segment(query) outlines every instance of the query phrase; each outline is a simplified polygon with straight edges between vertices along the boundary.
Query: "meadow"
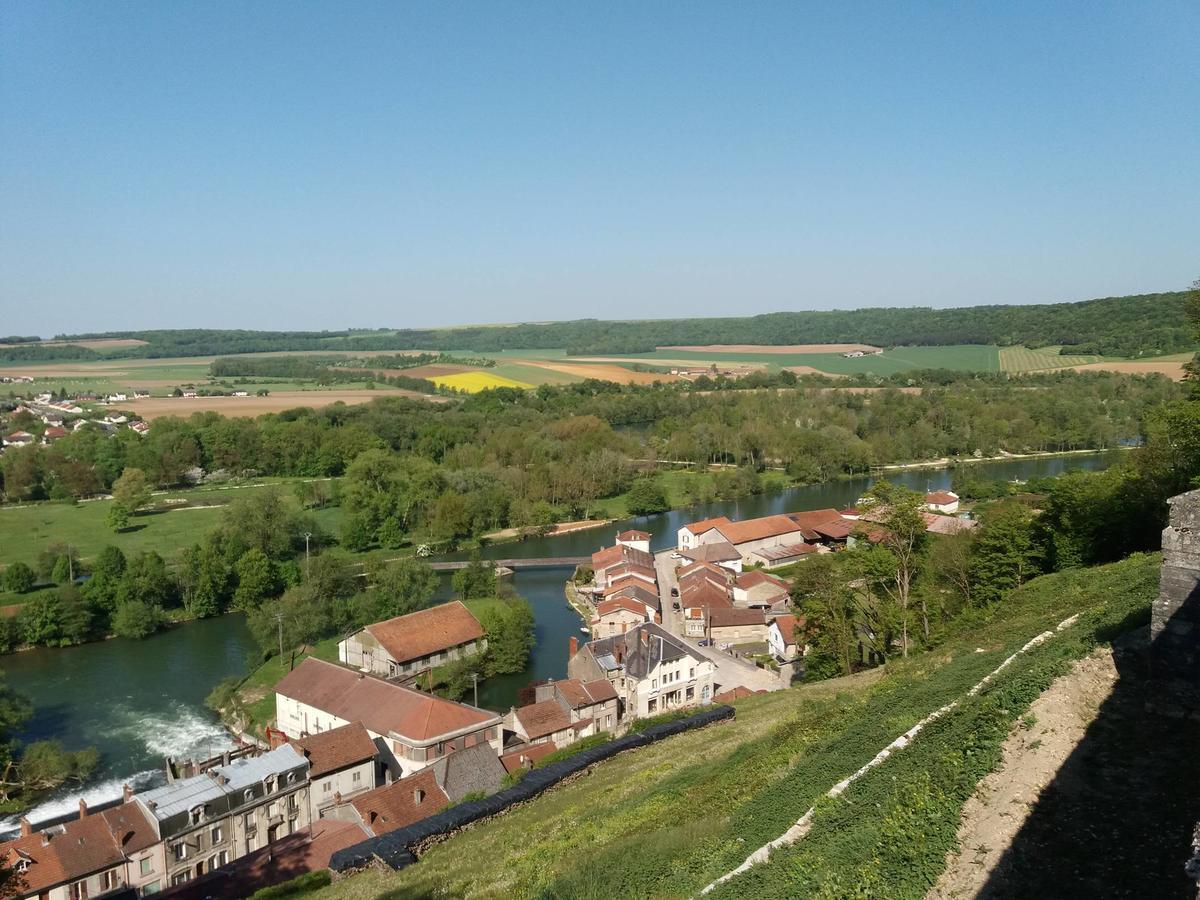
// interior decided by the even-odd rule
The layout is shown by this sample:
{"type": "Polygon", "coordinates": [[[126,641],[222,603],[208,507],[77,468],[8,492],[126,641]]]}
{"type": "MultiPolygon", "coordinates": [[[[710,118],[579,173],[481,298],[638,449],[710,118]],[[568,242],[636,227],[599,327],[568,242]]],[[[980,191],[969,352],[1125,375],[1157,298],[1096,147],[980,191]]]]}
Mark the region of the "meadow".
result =
{"type": "Polygon", "coordinates": [[[597,765],[580,777],[494,819],[478,824],[423,852],[418,863],[395,873],[371,870],[340,881],[316,896],[349,900],[383,897],[513,897],[598,898],[612,896],[688,897],[743,860],[752,849],[782,833],[828,789],[872,758],[876,752],[929,713],[964,693],[1028,640],[1078,611],[1079,622],[1010,666],[976,697],[967,700],[835,801],[821,800],[809,837],[718,892],[720,897],[859,896],[922,897],[942,870],[962,807],[980,778],[999,762],[1001,744],[1018,716],[1071,662],[1120,632],[1144,622],[1157,587],[1158,557],[1140,556],[1109,566],[1036,578],[995,608],[967,617],[939,649],[860,674],[736,701],[736,721],[675,737],[597,765]]]}

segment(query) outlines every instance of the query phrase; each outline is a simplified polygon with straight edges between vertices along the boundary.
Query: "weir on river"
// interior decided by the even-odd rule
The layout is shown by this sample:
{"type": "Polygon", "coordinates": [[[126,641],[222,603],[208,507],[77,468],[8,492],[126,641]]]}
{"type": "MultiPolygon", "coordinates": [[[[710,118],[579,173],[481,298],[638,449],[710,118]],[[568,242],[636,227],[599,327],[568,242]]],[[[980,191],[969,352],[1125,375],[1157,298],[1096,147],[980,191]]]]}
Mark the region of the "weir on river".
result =
{"type": "MultiPolygon", "coordinates": [[[[102,754],[101,768],[84,790],[53,796],[29,814],[35,822],[76,809],[79,795],[94,804],[118,796],[124,782],[142,790],[160,779],[164,757],[210,756],[232,744],[203,700],[222,678],[242,675],[262,658],[242,615],[229,615],[184,624],[142,641],[118,639],[61,649],[37,648],[0,659],[11,687],[32,699],[36,714],[14,737],[25,743],[45,739],[59,739],[69,748],[96,746],[102,754]]],[[[580,618],[565,601],[562,586],[576,565],[628,527],[650,532],[654,551],[673,546],[678,529],[688,522],[719,515],[740,519],[799,510],[843,506],[855,502],[876,478],[856,477],[616,522],[599,528],[484,547],[481,557],[515,569],[511,585],[534,607],[536,644],[525,672],[490,679],[479,685],[479,705],[502,712],[515,704],[518,691],[532,680],[565,677],[569,637],[580,636],[580,618]]],[[[1103,470],[1120,456],[1116,453],[1090,456],[1050,457],[970,465],[970,474],[977,478],[1006,480],[1055,475],[1069,469],[1103,470]]],[[[953,469],[890,471],[885,478],[921,491],[950,488],[953,469]]],[[[434,560],[443,569],[465,565],[470,555],[463,552],[434,560]]],[[[436,600],[451,598],[450,579],[444,575],[436,600]]],[[[15,817],[0,821],[0,828],[16,829],[15,817]]]]}

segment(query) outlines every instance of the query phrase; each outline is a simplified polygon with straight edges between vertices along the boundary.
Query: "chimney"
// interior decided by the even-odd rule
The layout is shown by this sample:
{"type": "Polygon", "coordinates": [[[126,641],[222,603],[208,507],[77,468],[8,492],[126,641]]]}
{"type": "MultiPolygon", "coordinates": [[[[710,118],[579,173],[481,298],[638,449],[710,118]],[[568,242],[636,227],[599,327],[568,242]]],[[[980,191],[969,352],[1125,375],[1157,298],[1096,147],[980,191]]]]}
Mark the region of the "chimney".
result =
{"type": "Polygon", "coordinates": [[[41,845],[44,847],[49,846],[51,840],[51,836],[49,831],[41,831],[41,845]]]}
{"type": "Polygon", "coordinates": [[[123,784],[123,798],[124,802],[128,802],[132,800],[134,795],[132,788],[129,784],[123,784]]]}
{"type": "Polygon", "coordinates": [[[578,653],[578,638],[572,634],[569,639],[569,658],[574,658],[572,657],[578,653]]]}
{"type": "Polygon", "coordinates": [[[29,837],[32,833],[32,828],[30,820],[26,816],[22,816],[19,820],[20,832],[20,837],[29,837]]]}
{"type": "Polygon", "coordinates": [[[222,752],[222,766],[229,766],[231,762],[231,755],[229,751],[222,752]]]}
{"type": "Polygon", "coordinates": [[[79,815],[80,819],[86,818],[88,814],[88,808],[85,800],[81,797],[79,800],[79,815]]]}
{"type": "Polygon", "coordinates": [[[334,797],[334,802],[336,806],[340,806],[344,800],[340,791],[336,791],[334,797]]]}

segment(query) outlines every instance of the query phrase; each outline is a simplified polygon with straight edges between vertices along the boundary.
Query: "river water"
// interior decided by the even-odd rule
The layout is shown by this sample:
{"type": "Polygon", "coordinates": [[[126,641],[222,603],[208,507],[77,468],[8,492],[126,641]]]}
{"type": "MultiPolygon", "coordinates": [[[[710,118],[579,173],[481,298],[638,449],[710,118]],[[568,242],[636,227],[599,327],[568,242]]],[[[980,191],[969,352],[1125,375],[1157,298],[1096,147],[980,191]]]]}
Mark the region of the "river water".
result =
{"type": "MultiPolygon", "coordinates": [[[[35,824],[75,810],[80,795],[93,804],[117,797],[124,782],[141,789],[160,782],[164,756],[201,757],[220,752],[232,742],[202,701],[222,678],[245,673],[259,654],[241,615],[230,615],[186,624],[140,642],[120,639],[62,649],[36,649],[0,658],[10,686],[33,700],[35,716],[16,736],[24,742],[55,737],[70,747],[96,746],[102,754],[101,768],[84,790],[54,796],[29,813],[35,824]]],[[[651,533],[654,550],[673,546],[678,528],[690,521],[721,515],[742,519],[791,511],[844,506],[857,500],[875,479],[864,477],[807,486],[622,521],[602,528],[487,547],[484,558],[519,558],[588,555],[613,540],[615,532],[632,527],[651,533]]],[[[566,604],[562,588],[570,569],[517,570],[511,583],[533,605],[537,643],[526,671],[479,684],[479,705],[502,712],[515,704],[518,690],[533,680],[565,676],[569,636],[582,636],[580,617],[566,604]]],[[[1070,469],[1099,470],[1120,458],[1113,453],[970,464],[970,472],[980,478],[1012,480],[1059,474],[1070,469]]],[[[952,478],[951,469],[887,472],[888,479],[922,491],[949,488],[952,478]]],[[[0,819],[0,833],[16,829],[15,818],[0,819]]],[[[450,595],[447,578],[437,594],[442,600],[450,595]]]]}

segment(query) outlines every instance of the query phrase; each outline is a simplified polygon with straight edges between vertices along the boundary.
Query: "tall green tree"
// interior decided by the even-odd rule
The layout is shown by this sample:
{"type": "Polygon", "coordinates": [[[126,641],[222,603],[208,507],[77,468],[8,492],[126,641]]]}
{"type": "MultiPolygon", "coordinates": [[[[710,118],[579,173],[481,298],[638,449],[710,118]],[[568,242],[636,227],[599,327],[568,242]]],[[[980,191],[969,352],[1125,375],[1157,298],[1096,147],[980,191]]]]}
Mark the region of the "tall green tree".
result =
{"type": "Polygon", "coordinates": [[[988,509],[971,550],[970,571],[975,601],[985,605],[995,603],[1007,592],[1021,586],[1024,582],[1041,573],[1040,558],[1042,554],[1034,539],[1033,516],[1027,507],[1017,502],[1011,501],[998,504],[988,509]]]}
{"type": "Polygon", "coordinates": [[[242,555],[234,567],[237,580],[237,585],[234,595],[234,602],[240,609],[249,609],[261,602],[265,598],[279,592],[279,578],[274,564],[260,549],[252,548],[242,555]]]}
{"type": "Polygon", "coordinates": [[[114,483],[112,488],[113,504],[125,510],[128,514],[133,515],[140,509],[149,504],[151,497],[150,485],[145,472],[141,469],[134,467],[127,467],[114,483]]]}
{"type": "MultiPolygon", "coordinates": [[[[867,493],[861,507],[885,530],[881,544],[892,557],[886,566],[878,567],[875,573],[877,582],[894,603],[898,611],[901,625],[902,656],[908,656],[908,627],[913,583],[920,569],[923,553],[928,539],[924,515],[924,495],[880,479],[867,493]]],[[[920,602],[921,625],[925,640],[929,639],[929,620],[927,604],[922,598],[920,602]]]]}

